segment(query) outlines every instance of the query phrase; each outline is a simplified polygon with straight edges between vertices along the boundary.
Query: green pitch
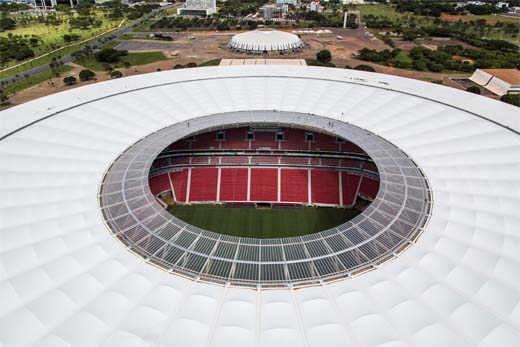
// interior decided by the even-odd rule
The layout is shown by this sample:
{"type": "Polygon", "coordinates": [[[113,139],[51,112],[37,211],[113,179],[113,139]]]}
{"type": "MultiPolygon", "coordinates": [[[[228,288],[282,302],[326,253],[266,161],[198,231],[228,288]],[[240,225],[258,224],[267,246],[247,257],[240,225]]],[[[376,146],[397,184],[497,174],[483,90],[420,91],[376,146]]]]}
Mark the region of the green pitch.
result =
{"type": "Polygon", "coordinates": [[[300,236],[325,230],[341,224],[351,219],[361,212],[355,209],[316,207],[260,209],[236,207],[225,207],[221,205],[175,205],[170,208],[170,213],[192,225],[208,230],[223,234],[235,236],[257,238],[276,238],[300,236]]]}

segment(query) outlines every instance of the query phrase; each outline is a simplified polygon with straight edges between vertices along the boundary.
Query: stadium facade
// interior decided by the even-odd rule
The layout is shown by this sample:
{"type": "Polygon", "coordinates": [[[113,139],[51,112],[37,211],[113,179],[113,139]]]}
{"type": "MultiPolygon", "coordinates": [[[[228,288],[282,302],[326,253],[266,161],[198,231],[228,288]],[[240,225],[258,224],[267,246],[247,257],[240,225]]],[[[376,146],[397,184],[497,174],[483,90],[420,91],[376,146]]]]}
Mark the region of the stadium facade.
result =
{"type": "MultiPolygon", "coordinates": [[[[95,84],[38,99],[0,113],[0,186],[3,198],[0,209],[0,256],[2,267],[0,287],[0,344],[7,346],[446,346],[518,346],[520,342],[520,280],[518,276],[520,235],[520,121],[514,106],[434,84],[360,71],[307,67],[255,65],[191,69],[149,74],[95,84]],[[345,277],[294,287],[290,272],[284,288],[266,289],[260,279],[254,288],[230,281],[218,284],[201,276],[187,276],[160,266],[148,255],[137,254],[117,238],[105,210],[124,201],[126,208],[132,208],[125,184],[135,181],[142,193],[134,197],[158,213],[162,208],[145,184],[151,163],[157,155],[156,140],[164,134],[172,141],[198,129],[237,124],[291,123],[304,127],[323,127],[333,122],[335,132],[349,138],[374,158],[383,184],[364,218],[386,211],[385,201],[400,206],[395,196],[405,197],[404,204],[395,214],[393,222],[399,219],[411,192],[422,183],[399,174],[415,172],[411,177],[426,179],[429,196],[426,222],[417,224],[420,234],[401,252],[359,274],[347,272],[345,277]],[[109,183],[123,188],[123,197],[105,190],[109,183]],[[403,193],[393,196],[385,192],[400,181],[403,193]]],[[[145,222],[147,216],[129,212],[136,222],[145,222]]],[[[393,229],[390,224],[382,225],[381,232],[393,229]]]]}

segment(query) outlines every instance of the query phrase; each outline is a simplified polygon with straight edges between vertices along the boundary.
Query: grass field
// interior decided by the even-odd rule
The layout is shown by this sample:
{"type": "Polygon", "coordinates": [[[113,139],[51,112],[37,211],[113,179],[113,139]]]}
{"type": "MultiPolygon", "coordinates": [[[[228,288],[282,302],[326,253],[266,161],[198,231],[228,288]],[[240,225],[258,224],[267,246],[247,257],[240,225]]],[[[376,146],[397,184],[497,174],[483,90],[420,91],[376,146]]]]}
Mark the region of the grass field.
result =
{"type": "Polygon", "coordinates": [[[325,230],[343,223],[358,215],[361,211],[352,209],[319,207],[262,209],[235,207],[225,207],[221,205],[175,205],[170,208],[170,213],[192,225],[208,230],[227,235],[256,238],[275,238],[300,236],[325,230]]]}
{"type": "MultiPolygon", "coordinates": [[[[130,53],[126,56],[122,56],[119,62],[110,64],[113,68],[120,68],[124,67],[124,62],[128,62],[132,66],[136,66],[143,65],[168,59],[160,52],[144,52],[140,53],[130,53]]],[[[77,61],[77,65],[78,64],[92,70],[99,71],[104,70],[103,63],[96,60],[94,56],[88,56],[77,61]]]]}
{"type": "MultiPolygon", "coordinates": [[[[31,47],[37,57],[41,55],[70,44],[64,41],[63,35],[68,34],[75,34],[80,36],[79,41],[89,39],[95,36],[115,28],[121,23],[121,19],[112,20],[107,18],[101,11],[94,12],[95,19],[101,22],[100,27],[90,27],[86,29],[74,28],[70,28],[68,21],[68,17],[62,15],[63,21],[60,25],[48,25],[43,23],[31,22],[25,25],[18,23],[17,27],[13,30],[8,30],[0,33],[0,36],[6,37],[10,34],[23,36],[28,35],[36,35],[41,39],[36,47],[31,47]]],[[[13,60],[6,64],[3,68],[18,64],[18,61],[13,60]]],[[[128,24],[132,21],[124,21],[128,24]]],[[[61,52],[60,55],[66,54],[61,52]]]]}
{"type": "Polygon", "coordinates": [[[52,70],[48,70],[18,81],[10,84],[4,87],[4,91],[8,94],[12,94],[24,89],[28,88],[50,79],[56,76],[56,73],[60,75],[71,70],[72,70],[72,66],[64,65],[52,70]]]}

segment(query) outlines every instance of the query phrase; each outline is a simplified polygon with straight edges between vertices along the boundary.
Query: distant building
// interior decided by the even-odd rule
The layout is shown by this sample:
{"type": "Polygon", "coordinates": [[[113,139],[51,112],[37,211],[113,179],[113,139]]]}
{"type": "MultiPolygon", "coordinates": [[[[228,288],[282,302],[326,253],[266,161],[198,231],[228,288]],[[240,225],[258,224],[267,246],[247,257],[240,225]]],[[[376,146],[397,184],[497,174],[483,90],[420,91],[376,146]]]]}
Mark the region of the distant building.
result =
{"type": "Polygon", "coordinates": [[[295,6],[299,4],[299,0],[276,0],[276,4],[281,5],[285,4],[289,5],[293,5],[295,6]]]}
{"type": "Polygon", "coordinates": [[[283,11],[281,7],[274,5],[265,5],[259,8],[259,16],[265,19],[281,18],[283,13],[283,11]]]}
{"type": "Polygon", "coordinates": [[[495,6],[500,9],[503,8],[509,8],[509,3],[503,2],[497,2],[495,6]]]}
{"type": "Polygon", "coordinates": [[[81,2],[87,0],[36,0],[32,1],[27,1],[24,3],[31,4],[36,7],[45,9],[48,8],[52,8],[58,5],[59,4],[69,5],[69,6],[73,7],[81,2]]]}
{"type": "Polygon", "coordinates": [[[345,5],[352,4],[363,4],[366,2],[363,0],[341,0],[340,2],[345,5]]]}
{"type": "Polygon", "coordinates": [[[185,7],[178,9],[178,14],[183,15],[210,15],[216,12],[216,0],[186,0],[185,7]]]}
{"type": "Polygon", "coordinates": [[[470,80],[495,94],[500,96],[511,93],[520,93],[520,71],[515,69],[477,69],[470,78],[470,80]]]}
{"type": "Polygon", "coordinates": [[[316,1],[311,1],[309,7],[309,11],[318,12],[319,12],[320,9],[319,0],[314,0],[316,1]]]}

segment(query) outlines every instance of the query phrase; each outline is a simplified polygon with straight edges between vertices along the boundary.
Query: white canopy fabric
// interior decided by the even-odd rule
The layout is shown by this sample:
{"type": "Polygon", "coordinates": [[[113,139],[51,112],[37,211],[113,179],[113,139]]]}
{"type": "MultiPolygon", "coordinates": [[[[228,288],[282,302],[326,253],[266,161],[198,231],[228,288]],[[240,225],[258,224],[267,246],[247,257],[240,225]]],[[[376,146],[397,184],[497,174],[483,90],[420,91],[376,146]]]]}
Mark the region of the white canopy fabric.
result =
{"type": "Polygon", "coordinates": [[[0,112],[0,346],[285,346],[469,346],[520,346],[520,123],[518,108],[476,95],[430,83],[359,71],[311,67],[256,65],[177,70],[130,77],[69,90],[0,112]],[[196,282],[164,271],[131,254],[109,231],[99,210],[98,194],[103,175],[114,160],[131,145],[151,133],[178,122],[213,114],[249,110],[276,110],[319,115],[365,128],[387,139],[409,155],[425,173],[433,191],[433,212],[420,239],[400,256],[359,277],[296,290],[255,290],[196,282]]]}
{"type": "Polygon", "coordinates": [[[291,33],[275,30],[264,30],[260,29],[234,35],[229,43],[229,47],[235,49],[239,50],[259,52],[270,51],[285,51],[302,48],[304,45],[303,41],[296,35],[291,33]]]}

